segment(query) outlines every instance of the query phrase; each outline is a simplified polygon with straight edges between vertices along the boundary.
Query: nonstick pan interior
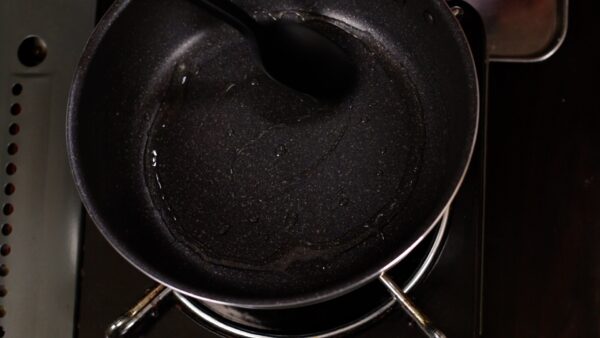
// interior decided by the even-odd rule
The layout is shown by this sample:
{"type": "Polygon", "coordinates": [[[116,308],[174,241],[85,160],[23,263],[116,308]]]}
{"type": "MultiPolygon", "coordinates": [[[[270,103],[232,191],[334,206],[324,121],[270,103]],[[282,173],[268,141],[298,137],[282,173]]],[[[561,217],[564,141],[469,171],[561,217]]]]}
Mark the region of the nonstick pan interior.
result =
{"type": "Polygon", "coordinates": [[[282,86],[265,76],[252,58],[248,45],[241,35],[187,0],[149,1],[119,1],[103,19],[87,47],[73,87],[69,112],[68,138],[71,163],[85,206],[104,234],[125,257],[156,279],[199,297],[246,306],[292,306],[327,298],[365,282],[424,236],[458,187],[471,153],[477,117],[477,88],[472,61],[461,31],[442,1],[246,1],[238,3],[264,21],[282,17],[302,20],[345,48],[359,65],[357,85],[351,94],[337,102],[319,102],[282,86]]]}

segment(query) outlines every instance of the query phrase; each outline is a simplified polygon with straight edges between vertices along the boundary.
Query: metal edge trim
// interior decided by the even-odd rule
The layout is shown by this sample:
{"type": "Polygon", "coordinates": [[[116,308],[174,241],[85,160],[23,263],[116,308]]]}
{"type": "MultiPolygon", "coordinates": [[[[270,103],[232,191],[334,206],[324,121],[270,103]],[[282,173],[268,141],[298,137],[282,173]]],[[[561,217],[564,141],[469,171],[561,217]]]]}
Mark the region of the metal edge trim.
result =
{"type": "Polygon", "coordinates": [[[559,16],[558,22],[560,26],[559,31],[552,39],[548,46],[538,54],[534,54],[526,56],[498,56],[490,55],[490,62],[507,63],[535,63],[545,61],[554,55],[561,47],[566,39],[568,29],[569,17],[569,0],[562,0],[562,16],[559,16]]]}
{"type": "Polygon", "coordinates": [[[421,279],[428,270],[433,262],[437,255],[444,238],[444,234],[446,233],[447,224],[451,208],[452,207],[448,207],[445,211],[443,216],[440,222],[440,229],[439,229],[431,249],[423,262],[419,268],[403,288],[403,292],[406,293],[410,292],[421,279]]]}

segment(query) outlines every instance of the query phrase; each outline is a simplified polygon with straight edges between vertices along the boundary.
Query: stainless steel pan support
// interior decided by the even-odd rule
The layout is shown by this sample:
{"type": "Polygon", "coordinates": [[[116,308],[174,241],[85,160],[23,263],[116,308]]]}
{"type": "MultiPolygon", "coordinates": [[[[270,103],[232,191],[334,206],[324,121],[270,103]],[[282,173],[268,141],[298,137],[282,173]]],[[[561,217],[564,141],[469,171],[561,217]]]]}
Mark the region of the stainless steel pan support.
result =
{"type": "MultiPolygon", "coordinates": [[[[199,308],[185,296],[169,288],[159,284],[146,295],[134,306],[110,325],[106,332],[106,338],[121,338],[130,337],[150,325],[157,316],[162,304],[173,298],[183,309],[219,331],[241,337],[252,338],[268,338],[272,336],[248,331],[232,326],[216,316],[199,308]]],[[[386,272],[382,273],[379,278],[382,283],[389,291],[392,297],[389,301],[375,311],[349,325],[329,331],[309,336],[322,338],[331,337],[354,330],[387,312],[398,304],[402,309],[421,329],[428,338],[441,338],[445,336],[423,312],[419,310],[407,295],[420,280],[424,277],[431,266],[440,250],[446,232],[449,213],[449,207],[444,213],[439,223],[431,249],[419,268],[401,289],[386,272]]]]}

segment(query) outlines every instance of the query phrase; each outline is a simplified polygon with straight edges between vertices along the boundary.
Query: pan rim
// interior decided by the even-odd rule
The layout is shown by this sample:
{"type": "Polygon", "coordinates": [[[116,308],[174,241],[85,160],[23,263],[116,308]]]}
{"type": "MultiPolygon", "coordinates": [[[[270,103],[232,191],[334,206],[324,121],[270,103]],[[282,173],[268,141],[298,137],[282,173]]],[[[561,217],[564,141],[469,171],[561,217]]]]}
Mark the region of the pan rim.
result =
{"type": "MultiPolygon", "coordinates": [[[[472,98],[473,102],[474,128],[471,129],[469,150],[458,180],[454,182],[448,198],[432,221],[406,249],[392,259],[382,260],[377,269],[366,271],[359,278],[347,279],[336,286],[314,291],[308,295],[287,297],[283,297],[278,300],[235,297],[208,292],[198,292],[198,288],[193,288],[188,285],[181,285],[171,276],[166,276],[152,265],[142,261],[131,252],[101,224],[107,224],[100,215],[94,211],[94,198],[87,193],[85,180],[81,172],[77,157],[78,151],[78,145],[73,134],[74,127],[77,123],[74,112],[79,104],[83,81],[90,65],[92,57],[103,40],[106,33],[132,0],[116,0],[99,22],[88,40],[76,69],[69,94],[67,107],[66,134],[68,159],[75,185],[82,201],[90,217],[102,235],[109,243],[125,260],[151,279],[183,295],[207,302],[242,308],[257,309],[282,309],[306,306],[327,301],[348,293],[372,281],[396,265],[412,252],[429,234],[443,216],[444,212],[452,203],[462,185],[470,165],[474,153],[479,126],[480,112],[480,87],[473,53],[463,30],[448,8],[446,15],[450,16],[456,23],[452,25],[452,35],[466,57],[465,62],[466,72],[473,80],[472,98]]],[[[439,1],[441,6],[448,7],[444,0],[433,0],[439,1]]]]}

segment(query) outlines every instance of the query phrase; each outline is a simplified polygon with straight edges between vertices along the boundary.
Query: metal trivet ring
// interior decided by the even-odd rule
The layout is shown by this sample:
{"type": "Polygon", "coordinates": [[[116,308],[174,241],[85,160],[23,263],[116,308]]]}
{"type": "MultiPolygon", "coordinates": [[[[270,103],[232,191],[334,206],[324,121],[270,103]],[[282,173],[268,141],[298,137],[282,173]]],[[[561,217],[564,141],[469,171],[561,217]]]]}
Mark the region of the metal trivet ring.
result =
{"type": "MultiPolygon", "coordinates": [[[[425,275],[434,261],[441,247],[446,230],[450,210],[449,206],[443,213],[437,227],[437,233],[427,255],[415,272],[401,288],[390,278],[386,271],[379,276],[380,280],[390,293],[390,300],[381,306],[351,323],[325,332],[303,334],[296,337],[312,337],[319,338],[332,337],[347,333],[359,328],[377,318],[393,308],[397,303],[414,320],[428,337],[435,338],[444,338],[444,334],[433,326],[432,322],[419,310],[413,305],[410,299],[406,296],[425,275]]],[[[193,315],[200,321],[223,333],[249,338],[270,338],[274,335],[258,332],[254,329],[245,329],[228,323],[222,318],[196,305],[189,297],[162,285],[158,285],[130,310],[113,322],[106,332],[106,338],[127,337],[130,333],[137,329],[156,316],[155,310],[162,301],[173,296],[186,313],[193,315]]]]}

